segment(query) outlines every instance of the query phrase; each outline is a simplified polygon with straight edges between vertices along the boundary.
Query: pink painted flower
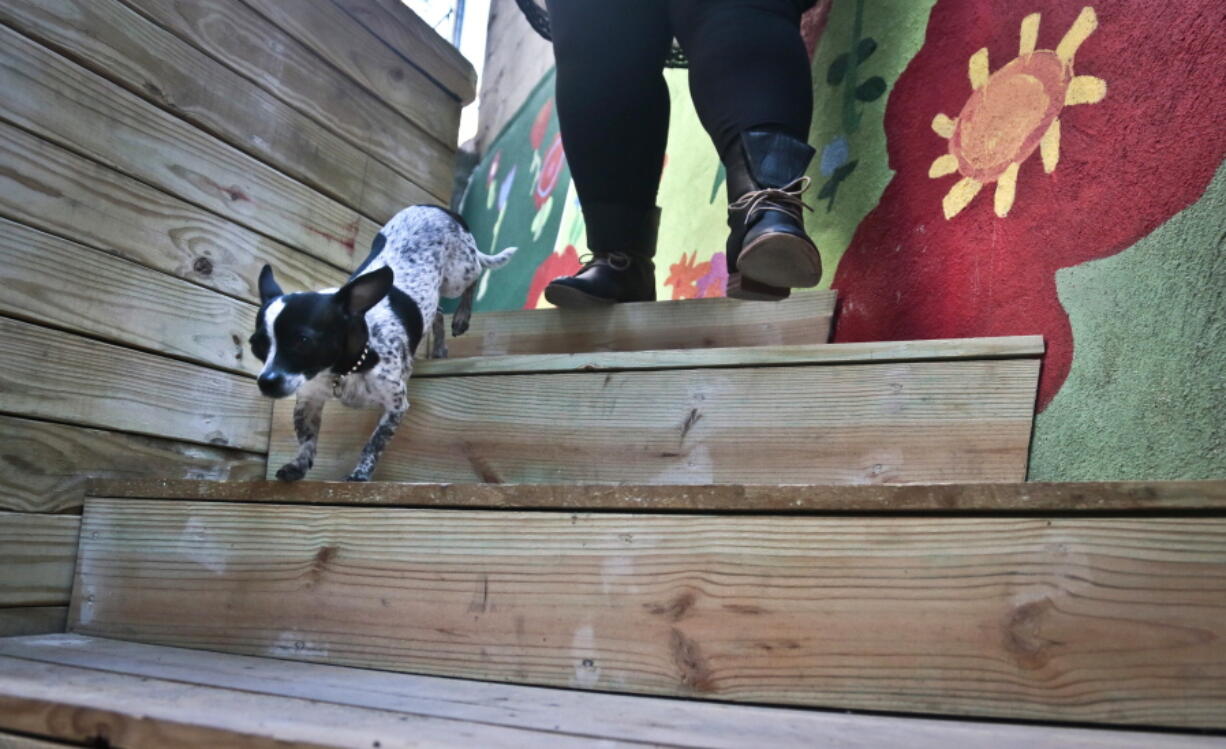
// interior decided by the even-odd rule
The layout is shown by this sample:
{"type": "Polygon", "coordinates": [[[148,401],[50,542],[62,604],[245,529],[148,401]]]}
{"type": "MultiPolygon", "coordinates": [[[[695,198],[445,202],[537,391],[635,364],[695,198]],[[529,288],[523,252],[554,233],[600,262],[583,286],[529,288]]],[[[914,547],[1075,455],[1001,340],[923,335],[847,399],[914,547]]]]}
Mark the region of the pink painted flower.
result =
{"type": "Polygon", "coordinates": [[[565,160],[560,133],[554,135],[555,137],[545,156],[533,193],[533,198],[536,209],[539,211],[549,197],[556,186],[565,160]]]}

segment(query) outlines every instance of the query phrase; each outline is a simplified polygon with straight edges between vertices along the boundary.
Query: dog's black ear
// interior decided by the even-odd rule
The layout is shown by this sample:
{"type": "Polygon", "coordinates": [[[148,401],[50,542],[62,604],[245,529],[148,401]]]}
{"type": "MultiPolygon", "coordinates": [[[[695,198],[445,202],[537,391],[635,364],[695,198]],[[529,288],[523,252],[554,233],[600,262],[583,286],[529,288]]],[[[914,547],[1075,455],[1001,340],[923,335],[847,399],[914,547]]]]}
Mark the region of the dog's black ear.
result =
{"type": "Polygon", "coordinates": [[[283,291],[275,280],[273,270],[269,264],[265,264],[260,273],[258,281],[258,286],[262,304],[266,304],[271,300],[283,294],[283,291]]]}
{"type": "Polygon", "coordinates": [[[385,266],[373,271],[362,275],[349,282],[336,292],[334,299],[349,316],[361,316],[381,301],[391,290],[394,280],[394,273],[390,267],[385,266]]]}

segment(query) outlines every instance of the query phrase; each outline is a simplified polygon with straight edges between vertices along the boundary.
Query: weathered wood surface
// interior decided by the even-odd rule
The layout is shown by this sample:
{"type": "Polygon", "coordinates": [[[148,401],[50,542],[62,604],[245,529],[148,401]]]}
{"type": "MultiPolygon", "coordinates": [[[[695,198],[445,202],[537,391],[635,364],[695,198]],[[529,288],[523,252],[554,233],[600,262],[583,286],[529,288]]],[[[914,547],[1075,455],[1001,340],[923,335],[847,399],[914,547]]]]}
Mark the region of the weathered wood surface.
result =
{"type": "MultiPolygon", "coordinates": [[[[68,609],[67,605],[59,606],[36,606],[5,608],[0,608],[0,638],[47,634],[65,632],[68,609]]],[[[4,744],[0,742],[0,748],[4,744]]]]}
{"type": "Polygon", "coordinates": [[[338,285],[347,274],[304,254],[80,156],[0,122],[0,213],[15,220],[215,290],[251,301],[258,301],[257,276],[264,262],[273,264],[285,289],[315,289],[338,285]]]}
{"type": "Polygon", "coordinates": [[[438,144],[434,158],[423,161],[405,177],[209,56],[115,0],[43,0],[36,4],[6,4],[0,7],[0,18],[20,31],[198,127],[381,224],[406,205],[441,200],[452,186],[451,153],[438,144]]]}
{"type": "Polygon", "coordinates": [[[604,694],[438,678],[188,650],[71,635],[0,640],[0,655],[54,665],[83,668],[141,678],[150,678],[359,707],[405,712],[484,724],[541,730],[593,741],[608,739],[661,745],[723,748],[836,746],[845,748],[987,746],[1001,748],[1084,747],[1152,749],[1156,738],[1166,747],[1216,746],[1216,738],[1145,734],[1112,730],[1091,730],[832,713],[604,694]]]}
{"type": "Polygon", "coordinates": [[[111,477],[118,479],[157,476],[194,479],[193,484],[262,478],[266,474],[265,455],[151,437],[32,420],[0,415],[0,494],[0,509],[33,512],[55,512],[81,507],[88,477],[111,477]]]}
{"type": "Polygon", "coordinates": [[[417,180],[445,202],[450,197],[455,148],[440,141],[363,88],[254,11],[239,2],[200,2],[196,0],[126,0],[129,5],[177,34],[275,96],[405,176],[417,180]]]}
{"type": "Polygon", "coordinates": [[[432,510],[88,499],[69,627],[82,634],[319,662],[500,681],[780,704],[1031,719],[1213,728],[1226,728],[1226,520],[1219,518],[908,518],[772,517],[432,510]]]}
{"type": "Polygon", "coordinates": [[[278,0],[242,0],[248,5],[405,116],[421,126],[445,145],[454,146],[457,137],[460,113],[457,99],[373,35],[330,0],[297,0],[291,5],[278,0]]]}
{"type": "Polygon", "coordinates": [[[0,733],[0,749],[62,749],[74,745],[55,741],[51,741],[14,734],[4,733],[0,733]]]}
{"type": "Polygon", "coordinates": [[[162,680],[0,657],[0,728],[94,745],[144,749],[172,747],[235,747],[243,749],[284,749],[300,747],[379,747],[383,749],[429,746],[520,747],[577,746],[578,738],[537,731],[490,726],[405,713],[361,708],[162,680]]]}
{"type": "Polygon", "coordinates": [[[975,359],[1033,358],[1043,353],[1044,345],[1041,336],[1014,336],[1010,337],[801,345],[754,345],[746,347],[594,352],[589,353],[492,356],[422,361],[415,366],[414,377],[442,377],[462,375],[477,375],[651,370],[856,364],[860,363],[975,359]]]}
{"type": "Polygon", "coordinates": [[[496,509],[609,510],[667,512],[837,513],[858,514],[905,513],[993,513],[1002,515],[1040,513],[1167,513],[1187,511],[1226,511],[1226,484],[1225,480],[1136,482],[937,484],[847,486],[831,485],[749,485],[727,484],[681,485],[544,484],[425,484],[333,482],[211,481],[134,478],[90,480],[85,492],[96,497],[383,506],[496,509]]]}
{"type": "Polygon", "coordinates": [[[35,418],[263,452],[268,438],[269,408],[250,377],[214,370],[0,317],[0,397],[5,411],[35,418]]]}
{"type": "Polygon", "coordinates": [[[166,354],[226,370],[258,375],[260,364],[249,351],[245,341],[254,328],[255,306],[93,249],[0,218],[0,313],[105,339],[112,342],[166,354]]]}
{"type": "Polygon", "coordinates": [[[357,267],[355,248],[367,248],[380,227],[356,212],[209,135],[5,26],[0,31],[0,89],[5,92],[5,118],[17,125],[236,222],[302,250],[343,270],[357,267]]]}
{"type": "Polygon", "coordinates": [[[471,103],[476,95],[477,74],[471,63],[451,44],[399,0],[334,0],[341,7],[370,32],[381,39],[421,70],[436,83],[458,99],[461,106],[471,103]]]}
{"type": "Polygon", "coordinates": [[[0,606],[59,606],[69,602],[80,521],[79,516],[0,512],[0,606]]]}
{"type": "Polygon", "coordinates": [[[527,354],[560,354],[605,351],[629,351],[821,344],[828,342],[836,297],[835,291],[800,292],[779,303],[747,303],[726,298],[625,304],[599,310],[529,310],[484,312],[474,316],[467,334],[447,340],[450,359],[527,354]]]}
{"type": "MultiPolygon", "coordinates": [[[[413,378],[408,385],[412,407],[378,465],[375,480],[443,482],[682,484],[728,483],[821,484],[1000,482],[1024,480],[1039,364],[1035,358],[993,361],[904,362],[855,365],[469,377],[413,378]]],[[[338,479],[347,474],[378,419],[378,412],[348,409],[333,401],[325,408],[319,454],[309,479],[338,479]]],[[[296,453],[291,402],[277,401],[274,410],[268,477],[296,453]]]]}

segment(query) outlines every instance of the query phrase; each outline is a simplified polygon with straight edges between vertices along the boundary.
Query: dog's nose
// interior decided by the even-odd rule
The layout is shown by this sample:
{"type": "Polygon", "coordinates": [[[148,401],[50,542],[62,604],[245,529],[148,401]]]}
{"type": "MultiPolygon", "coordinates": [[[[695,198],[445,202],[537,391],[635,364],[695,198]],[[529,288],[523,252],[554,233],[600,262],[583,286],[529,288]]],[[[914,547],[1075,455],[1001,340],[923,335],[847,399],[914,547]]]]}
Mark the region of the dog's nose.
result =
{"type": "Polygon", "coordinates": [[[262,374],[257,378],[258,386],[262,394],[269,397],[277,398],[285,396],[285,379],[284,375],[278,372],[267,372],[262,374]]]}

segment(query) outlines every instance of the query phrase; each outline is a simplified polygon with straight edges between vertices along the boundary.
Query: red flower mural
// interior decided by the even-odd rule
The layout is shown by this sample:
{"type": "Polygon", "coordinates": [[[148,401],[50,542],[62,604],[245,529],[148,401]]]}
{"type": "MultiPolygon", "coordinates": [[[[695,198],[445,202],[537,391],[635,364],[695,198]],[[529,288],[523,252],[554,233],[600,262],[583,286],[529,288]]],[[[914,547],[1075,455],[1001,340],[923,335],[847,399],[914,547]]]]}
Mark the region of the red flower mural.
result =
{"type": "Polygon", "coordinates": [[[533,198],[535,207],[538,212],[556,187],[559,175],[564,165],[565,161],[560,132],[555,137],[546,154],[537,180],[533,190],[533,198]]]}
{"type": "Polygon", "coordinates": [[[718,297],[723,296],[727,275],[722,253],[718,253],[709,260],[697,263],[697,250],[687,254],[683,253],[679,262],[670,265],[670,272],[664,284],[673,287],[672,300],[718,297]]]}
{"type": "MultiPolygon", "coordinates": [[[[884,115],[890,163],[896,173],[877,206],[860,225],[832,282],[843,302],[835,339],[848,341],[1043,334],[1048,346],[1040,389],[1040,407],[1048,403],[1065,380],[1072,362],[1073,342],[1068,318],[1057,296],[1056,270],[1119,253],[1198,199],[1226,152],[1226,101],[1207,82],[1220,79],[1226,60],[1221,9],[1211,4],[1148,3],[1137,0],[1103,0],[1092,5],[1096,23],[1087,25],[1081,5],[1054,0],[940,0],[932,11],[925,44],[895,84],[884,115]],[[1071,53],[1066,37],[1076,30],[1075,77],[1029,89],[1029,79],[1001,77],[996,89],[979,88],[1032,49],[1071,53]],[[971,144],[987,153],[1011,137],[1019,144],[1003,170],[963,175],[963,187],[952,191],[949,175],[973,154],[966,143],[942,140],[955,134],[949,112],[976,117],[975,131],[958,131],[983,140],[971,144]],[[974,196],[986,181],[997,181],[995,199],[974,196]],[[1050,124],[1056,107],[1079,103],[1091,104],[1062,109],[1054,133],[1050,124]],[[997,103],[986,98],[1009,87],[1013,94],[997,103]],[[1028,97],[1045,109],[1023,109],[1028,97]],[[1043,158],[1024,158],[1038,148],[1043,158]],[[1046,101],[1058,92],[1062,101],[1046,101]]],[[[1162,304],[1162,300],[1139,300],[1138,304],[1162,304]]]]}
{"type": "Polygon", "coordinates": [[[547,99],[538,112],[530,131],[530,140],[533,150],[538,150],[543,142],[550,124],[553,105],[553,99],[547,99]]]}
{"type": "Polygon", "coordinates": [[[572,245],[568,245],[561,253],[554,253],[548,256],[538,267],[533,277],[523,308],[528,309],[535,309],[546,286],[553,280],[560,277],[572,275],[580,269],[581,265],[576,248],[572,245]]]}

